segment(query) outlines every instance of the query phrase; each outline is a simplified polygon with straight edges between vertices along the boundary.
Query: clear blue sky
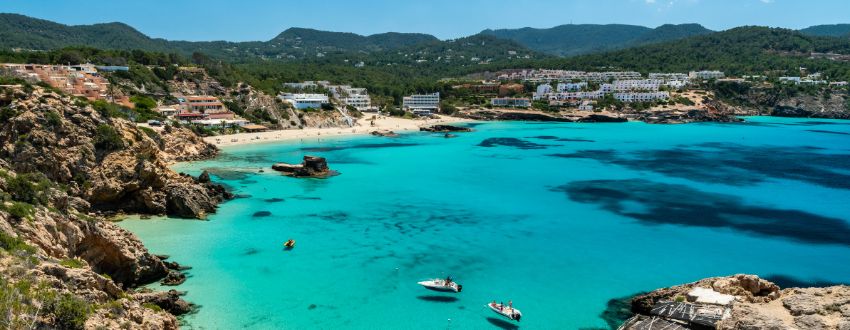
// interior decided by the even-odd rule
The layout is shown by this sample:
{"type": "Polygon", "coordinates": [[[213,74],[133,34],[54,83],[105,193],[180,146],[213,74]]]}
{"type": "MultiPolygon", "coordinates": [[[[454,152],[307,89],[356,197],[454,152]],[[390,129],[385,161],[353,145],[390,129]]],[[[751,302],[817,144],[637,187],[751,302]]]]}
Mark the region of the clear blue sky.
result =
{"type": "Polygon", "coordinates": [[[289,27],[301,27],[368,34],[392,31],[430,33],[442,39],[466,36],[489,28],[548,27],[571,23],[622,23],[654,27],[666,23],[699,23],[711,29],[720,30],[743,25],[758,25],[799,28],[820,24],[850,23],[850,0],[413,0],[202,0],[0,0],[0,12],[12,12],[72,25],[120,21],[129,24],[149,36],[177,40],[228,40],[232,41],[267,40],[289,27]]]}

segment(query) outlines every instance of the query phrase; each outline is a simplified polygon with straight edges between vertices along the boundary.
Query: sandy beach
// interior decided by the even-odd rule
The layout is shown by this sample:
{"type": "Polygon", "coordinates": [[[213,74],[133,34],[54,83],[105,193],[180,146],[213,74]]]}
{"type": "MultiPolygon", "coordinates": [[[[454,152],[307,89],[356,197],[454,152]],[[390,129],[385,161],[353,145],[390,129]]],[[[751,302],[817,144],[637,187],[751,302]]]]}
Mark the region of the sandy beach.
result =
{"type": "Polygon", "coordinates": [[[264,143],[302,139],[320,139],[324,137],[329,137],[353,135],[365,135],[375,131],[389,130],[398,133],[418,131],[420,127],[437,124],[447,124],[465,122],[470,120],[456,117],[442,116],[438,119],[427,119],[417,120],[392,117],[379,117],[373,120],[371,115],[358,120],[353,127],[313,128],[282,130],[276,130],[254,133],[244,133],[225,135],[205,137],[204,140],[217,146],[232,146],[256,143],[264,143]]]}

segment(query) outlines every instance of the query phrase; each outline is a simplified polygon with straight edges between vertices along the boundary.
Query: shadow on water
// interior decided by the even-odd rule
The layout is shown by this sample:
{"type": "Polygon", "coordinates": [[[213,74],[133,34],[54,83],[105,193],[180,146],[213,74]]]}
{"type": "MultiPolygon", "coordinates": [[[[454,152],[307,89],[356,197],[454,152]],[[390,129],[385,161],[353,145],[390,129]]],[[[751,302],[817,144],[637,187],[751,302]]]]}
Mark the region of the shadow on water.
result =
{"type": "Polygon", "coordinates": [[[418,296],[417,299],[418,299],[431,302],[450,303],[455,302],[459,300],[457,297],[449,296],[428,295],[424,295],[422,296],[418,296]]]}
{"type": "Polygon", "coordinates": [[[770,281],[778,285],[783,289],[788,288],[797,288],[820,287],[826,287],[842,285],[848,285],[848,283],[841,283],[817,279],[815,280],[803,280],[792,276],[773,274],[775,275],[768,275],[763,277],[763,279],[770,281]]]}
{"type": "Polygon", "coordinates": [[[502,329],[509,330],[519,329],[519,326],[511,322],[496,318],[491,317],[487,317],[486,320],[491,324],[497,327],[502,329]]]}
{"type": "Polygon", "coordinates": [[[850,136],[850,133],[834,131],[824,130],[806,130],[809,132],[822,133],[827,134],[846,135],[850,136]]]}
{"type": "Polygon", "coordinates": [[[264,199],[264,202],[269,203],[277,203],[286,201],[282,198],[267,198],[269,199],[264,199]]]}
{"type": "Polygon", "coordinates": [[[272,215],[273,214],[269,211],[258,211],[253,214],[252,217],[257,218],[268,217],[272,215]]]}
{"type": "Polygon", "coordinates": [[[661,224],[711,228],[724,228],[748,234],[819,244],[838,244],[850,247],[850,226],[846,221],[797,210],[779,209],[743,204],[737,196],[701,191],[684,185],[660,183],[641,179],[627,180],[599,180],[575,181],[552,190],[566,193],[569,199],[582,203],[595,204],[604,210],[622,216],[631,218],[646,224],[661,224]]]}
{"type": "Polygon", "coordinates": [[[584,150],[566,154],[554,154],[549,156],[564,158],[591,159],[608,164],[623,166],[635,170],[656,172],[669,176],[704,182],[740,186],[754,185],[769,179],[779,179],[794,180],[836,189],[850,189],[850,154],[821,153],[819,147],[803,147],[749,146],[730,144],[706,143],[693,146],[680,146],[669,149],[643,150],[632,152],[620,152],[613,150],[584,150]]]}
{"type": "Polygon", "coordinates": [[[645,292],[641,292],[633,295],[611,299],[607,302],[605,310],[599,315],[608,325],[610,329],[615,330],[627,320],[634,315],[631,311],[631,300],[638,295],[645,294],[645,292]]]}
{"type": "Polygon", "coordinates": [[[544,149],[548,147],[547,145],[539,144],[528,141],[515,138],[487,138],[477,145],[483,147],[494,147],[501,146],[512,147],[523,150],[544,149]]]}

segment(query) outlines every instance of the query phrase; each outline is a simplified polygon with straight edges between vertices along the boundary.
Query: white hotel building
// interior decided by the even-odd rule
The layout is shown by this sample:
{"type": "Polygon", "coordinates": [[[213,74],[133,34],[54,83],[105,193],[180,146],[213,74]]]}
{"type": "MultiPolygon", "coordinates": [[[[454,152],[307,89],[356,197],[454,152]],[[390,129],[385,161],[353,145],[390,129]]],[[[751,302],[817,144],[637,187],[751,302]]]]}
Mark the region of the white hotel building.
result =
{"type": "Polygon", "coordinates": [[[338,86],[330,86],[328,87],[335,98],[344,104],[355,108],[359,111],[366,111],[375,110],[371,105],[371,99],[366,89],[364,88],[354,88],[348,85],[340,85],[338,86]]]}
{"type": "Polygon", "coordinates": [[[440,108],[440,93],[432,93],[434,94],[414,95],[403,97],[403,108],[412,112],[417,115],[429,115],[435,112],[438,112],[440,108]]]}
{"type": "Polygon", "coordinates": [[[302,109],[313,108],[317,109],[321,108],[321,105],[329,103],[329,99],[327,95],[321,94],[286,93],[282,93],[279,97],[280,99],[293,105],[297,109],[302,109]]]}

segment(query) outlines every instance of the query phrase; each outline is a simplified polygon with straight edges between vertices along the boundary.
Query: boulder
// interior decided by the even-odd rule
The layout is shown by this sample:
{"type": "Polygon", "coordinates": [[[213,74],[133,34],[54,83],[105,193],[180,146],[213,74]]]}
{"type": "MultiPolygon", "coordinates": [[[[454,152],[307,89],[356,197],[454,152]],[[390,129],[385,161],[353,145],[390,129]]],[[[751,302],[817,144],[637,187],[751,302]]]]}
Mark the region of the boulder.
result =
{"type": "Polygon", "coordinates": [[[275,163],[271,168],[288,176],[300,178],[326,178],[331,176],[338,175],[338,172],[329,169],[326,159],[322,157],[310,156],[304,156],[302,164],[275,163]]]}
{"type": "Polygon", "coordinates": [[[619,123],[625,122],[629,121],[625,118],[612,117],[603,115],[595,114],[590,115],[586,116],[579,119],[578,122],[589,123],[619,123]]]}
{"type": "Polygon", "coordinates": [[[426,126],[420,127],[420,131],[445,133],[450,132],[472,132],[472,128],[456,126],[448,125],[433,125],[431,126],[426,126]]]}
{"type": "Polygon", "coordinates": [[[181,272],[174,270],[170,270],[165,278],[160,281],[160,285],[171,286],[176,286],[181,284],[186,281],[186,275],[181,272]]]}
{"type": "Polygon", "coordinates": [[[396,137],[399,135],[398,134],[390,130],[376,130],[369,133],[374,136],[385,137],[396,137]]]}
{"type": "Polygon", "coordinates": [[[170,290],[165,292],[147,292],[137,293],[133,295],[133,298],[141,302],[154,304],[174,315],[182,315],[190,312],[193,310],[194,306],[181,298],[181,293],[175,290],[170,290]]]}

